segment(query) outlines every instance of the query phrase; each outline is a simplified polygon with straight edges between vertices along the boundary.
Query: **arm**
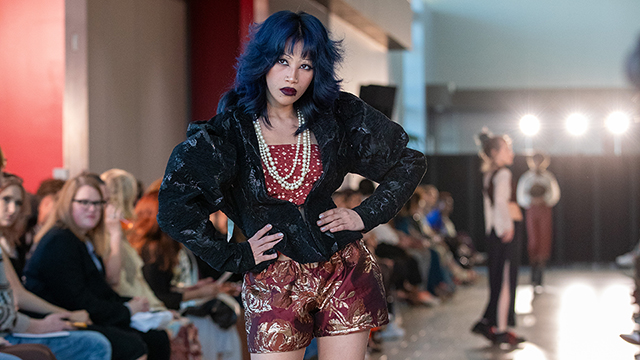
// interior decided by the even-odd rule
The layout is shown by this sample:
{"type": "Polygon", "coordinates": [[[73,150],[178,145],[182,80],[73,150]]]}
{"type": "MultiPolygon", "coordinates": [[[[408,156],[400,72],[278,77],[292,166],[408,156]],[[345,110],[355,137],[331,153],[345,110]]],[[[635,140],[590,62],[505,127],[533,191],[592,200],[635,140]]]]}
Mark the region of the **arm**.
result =
{"type": "Polygon", "coordinates": [[[509,212],[509,204],[511,197],[512,188],[511,187],[511,172],[506,169],[501,169],[495,176],[493,180],[494,182],[494,227],[497,235],[502,238],[504,236],[508,233],[513,231],[514,225],[509,212]]]}
{"type": "Polygon", "coordinates": [[[183,294],[171,290],[171,280],[173,276],[172,271],[164,271],[160,270],[156,263],[152,264],[145,264],[142,269],[143,274],[145,279],[154,293],[165,305],[169,309],[177,310],[180,308],[180,304],[183,300],[183,294]]]}
{"type": "Polygon", "coordinates": [[[168,163],[159,194],[159,210],[157,218],[160,226],[169,236],[183,244],[196,255],[218,270],[240,273],[248,271],[255,266],[253,253],[249,242],[237,243],[229,242],[215,236],[216,231],[208,216],[224,206],[224,198],[221,187],[232,180],[236,172],[236,149],[214,133],[212,127],[207,124],[193,125],[192,123],[188,140],[177,146],[173,151],[168,163]]]}
{"type": "Polygon", "coordinates": [[[342,98],[346,99],[336,112],[344,123],[346,128],[347,139],[352,150],[352,171],[379,183],[374,193],[353,210],[359,215],[364,224],[364,231],[368,231],[380,224],[388,222],[401,208],[413,193],[426,171],[426,163],[423,153],[407,148],[408,136],[401,126],[390,120],[381,113],[354,96],[343,94],[342,98]]]}
{"type": "Polygon", "coordinates": [[[121,211],[116,209],[113,204],[108,204],[105,209],[104,216],[105,227],[107,228],[109,243],[109,251],[104,261],[105,271],[105,277],[108,284],[114,289],[119,283],[122,263],[121,246],[121,241],[126,241],[120,223],[121,211]]]}
{"type": "Polygon", "coordinates": [[[549,193],[545,198],[545,202],[547,206],[552,207],[556,205],[559,201],[561,195],[559,186],[557,181],[554,175],[550,172],[546,171],[544,175],[548,178],[550,185],[550,189],[549,193]]]}
{"type": "Polygon", "coordinates": [[[520,178],[517,185],[516,192],[516,196],[518,204],[525,209],[531,207],[531,197],[528,193],[530,190],[529,182],[530,178],[530,174],[527,170],[520,178]]]}

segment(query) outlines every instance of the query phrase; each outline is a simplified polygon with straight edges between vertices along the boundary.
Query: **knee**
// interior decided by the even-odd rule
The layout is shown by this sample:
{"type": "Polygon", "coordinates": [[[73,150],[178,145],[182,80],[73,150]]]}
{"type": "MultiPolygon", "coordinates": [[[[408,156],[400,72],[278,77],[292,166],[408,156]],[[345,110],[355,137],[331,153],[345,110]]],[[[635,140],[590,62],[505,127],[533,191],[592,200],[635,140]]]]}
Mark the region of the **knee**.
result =
{"type": "Polygon", "coordinates": [[[85,331],[83,338],[84,342],[91,351],[90,356],[87,357],[87,360],[106,360],[111,359],[112,355],[112,348],[111,344],[107,338],[102,334],[98,332],[92,331],[85,331]]]}

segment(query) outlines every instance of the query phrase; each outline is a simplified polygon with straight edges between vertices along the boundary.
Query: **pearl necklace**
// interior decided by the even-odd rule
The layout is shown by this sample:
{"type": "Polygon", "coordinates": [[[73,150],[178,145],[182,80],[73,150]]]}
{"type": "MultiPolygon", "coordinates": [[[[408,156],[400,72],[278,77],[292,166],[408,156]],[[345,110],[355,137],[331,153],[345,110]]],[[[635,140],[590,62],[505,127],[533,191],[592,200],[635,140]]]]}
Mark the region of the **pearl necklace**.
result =
{"type": "MultiPolygon", "coordinates": [[[[270,175],[286,190],[296,190],[301,186],[309,170],[311,149],[310,138],[310,131],[307,129],[297,136],[296,150],[292,167],[289,173],[285,176],[281,176],[277,170],[276,163],[271,154],[268,146],[263,136],[260,123],[257,118],[253,123],[258,141],[259,149],[262,160],[270,175]],[[303,146],[301,165],[301,174],[299,178],[292,182],[286,181],[292,177],[298,162],[298,157],[300,153],[301,141],[303,146]]],[[[305,122],[301,112],[297,110],[298,123],[299,127],[303,126],[305,122]]]]}

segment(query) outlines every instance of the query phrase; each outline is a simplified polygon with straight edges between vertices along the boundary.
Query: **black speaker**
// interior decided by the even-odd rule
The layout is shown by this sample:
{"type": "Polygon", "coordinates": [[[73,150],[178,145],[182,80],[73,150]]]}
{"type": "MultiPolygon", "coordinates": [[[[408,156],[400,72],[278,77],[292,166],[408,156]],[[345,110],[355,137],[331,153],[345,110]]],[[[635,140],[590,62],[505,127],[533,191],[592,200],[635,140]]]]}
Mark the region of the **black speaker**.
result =
{"type": "Polygon", "coordinates": [[[370,85],[360,86],[360,98],[368,104],[381,112],[391,119],[395,101],[395,96],[396,88],[391,86],[370,85]]]}

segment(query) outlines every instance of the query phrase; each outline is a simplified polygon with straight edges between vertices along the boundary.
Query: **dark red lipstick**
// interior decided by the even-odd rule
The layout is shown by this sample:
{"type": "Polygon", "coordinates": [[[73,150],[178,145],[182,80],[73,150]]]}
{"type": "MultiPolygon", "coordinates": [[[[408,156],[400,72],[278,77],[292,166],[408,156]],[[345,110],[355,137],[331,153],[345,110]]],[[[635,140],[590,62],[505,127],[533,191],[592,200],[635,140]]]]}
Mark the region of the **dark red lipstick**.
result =
{"type": "Polygon", "coordinates": [[[285,87],[280,89],[280,91],[286,96],[294,96],[297,94],[297,90],[293,88],[289,87],[285,87]]]}

